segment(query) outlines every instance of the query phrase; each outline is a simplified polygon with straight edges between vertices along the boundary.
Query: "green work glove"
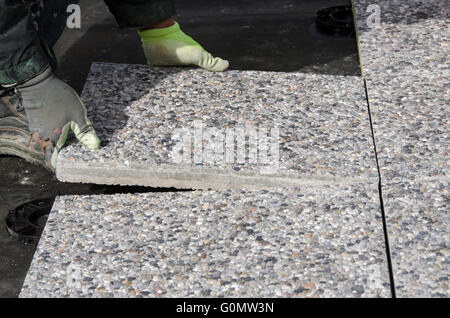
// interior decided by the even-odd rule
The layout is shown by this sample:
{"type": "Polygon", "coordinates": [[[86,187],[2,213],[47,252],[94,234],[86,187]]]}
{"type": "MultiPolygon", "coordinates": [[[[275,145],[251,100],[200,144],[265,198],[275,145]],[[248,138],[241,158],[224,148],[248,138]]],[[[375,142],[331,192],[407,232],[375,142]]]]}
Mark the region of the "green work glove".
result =
{"type": "Polygon", "coordinates": [[[172,66],[195,65],[199,66],[210,71],[223,71],[227,69],[229,65],[228,61],[222,59],[217,57],[215,58],[209,53],[203,49],[203,47],[190,37],[185,34],[180,28],[179,24],[176,22],[172,26],[165,28],[150,29],[143,31],[138,31],[142,41],[145,54],[149,65],[158,66],[172,66]]]}
{"type": "Polygon", "coordinates": [[[84,105],[77,94],[69,85],[55,77],[50,67],[49,67],[37,76],[15,87],[20,96],[22,104],[24,108],[29,121],[29,127],[32,134],[32,139],[41,146],[44,151],[46,164],[50,168],[56,168],[57,158],[60,150],[65,143],[71,129],[78,140],[91,149],[99,149],[100,142],[91,123],[87,117],[86,109],[84,105]]]}

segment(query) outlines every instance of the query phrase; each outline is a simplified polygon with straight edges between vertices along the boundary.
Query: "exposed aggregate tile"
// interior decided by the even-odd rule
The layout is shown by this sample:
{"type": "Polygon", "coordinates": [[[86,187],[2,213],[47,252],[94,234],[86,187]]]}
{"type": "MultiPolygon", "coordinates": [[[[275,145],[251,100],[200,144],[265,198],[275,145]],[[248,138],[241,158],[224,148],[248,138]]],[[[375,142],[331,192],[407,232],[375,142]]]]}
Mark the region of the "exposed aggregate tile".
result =
{"type": "Polygon", "coordinates": [[[450,275],[450,258],[449,245],[450,241],[449,192],[449,179],[429,182],[399,182],[389,183],[383,188],[385,212],[387,219],[397,297],[441,297],[448,298],[450,294],[448,282],[450,275]]]}
{"type": "Polygon", "coordinates": [[[450,79],[445,77],[436,77],[428,79],[417,77],[382,76],[368,79],[367,82],[377,151],[383,183],[391,181],[412,180],[427,180],[448,177],[450,164],[449,150],[450,140],[450,126],[449,122],[450,114],[450,95],[449,91],[450,79]]]}
{"type": "Polygon", "coordinates": [[[22,297],[224,297],[386,297],[390,295],[377,189],[376,184],[360,186],[316,186],[267,190],[239,190],[169,193],[121,194],[110,196],[66,196],[57,198],[21,292],[22,297]]]}
{"type": "Polygon", "coordinates": [[[448,297],[449,255],[448,251],[449,235],[448,177],[450,162],[448,151],[450,143],[449,131],[449,64],[450,46],[448,25],[450,14],[450,8],[446,1],[428,0],[402,1],[380,1],[354,0],[361,63],[368,90],[375,139],[380,168],[384,202],[392,259],[396,291],[399,297],[448,297]],[[380,24],[371,29],[368,18],[378,7],[381,14],[380,24]]]}
{"type": "MultiPolygon", "coordinates": [[[[188,179],[191,173],[208,173],[214,180],[227,177],[242,182],[241,188],[248,185],[243,175],[258,176],[282,176],[288,178],[336,179],[343,178],[367,181],[377,176],[363,84],[360,78],[309,74],[248,71],[229,71],[222,73],[214,73],[196,69],[172,68],[150,68],[146,66],[103,63],[93,63],[82,96],[93,124],[104,144],[99,151],[90,151],[77,142],[62,150],[58,162],[57,176],[61,181],[98,182],[92,177],[114,179],[115,171],[137,170],[136,175],[125,181],[116,178],[118,183],[129,183],[159,186],[151,176],[152,171],[179,172],[188,179]],[[191,146],[192,153],[189,162],[174,163],[171,153],[178,143],[172,139],[174,131],[178,128],[186,128],[194,140],[194,123],[197,119],[206,128],[215,128],[224,134],[227,128],[244,127],[244,134],[253,128],[279,129],[279,160],[269,152],[269,160],[271,164],[277,161],[279,166],[274,172],[266,173],[259,156],[256,163],[251,163],[247,152],[245,162],[226,163],[221,159],[208,163],[208,138],[202,140],[204,157],[202,163],[194,163],[195,149],[191,146]],[[149,173],[150,177],[140,175],[139,171],[149,173]]],[[[215,184],[205,177],[199,188],[214,188],[215,184]]],[[[181,186],[175,182],[172,186],[181,186]]]]}
{"type": "MultiPolygon", "coordinates": [[[[376,187],[368,184],[360,186],[338,185],[265,190],[234,190],[164,194],[148,194],[58,198],[21,293],[21,297],[48,296],[64,297],[77,296],[170,297],[174,296],[305,297],[386,297],[390,296],[376,187]],[[66,281],[76,271],[81,271],[82,281],[66,281]]],[[[360,78],[323,75],[233,71],[216,74],[190,69],[149,69],[143,66],[96,63],[92,67],[83,95],[91,118],[105,145],[101,152],[89,152],[76,143],[66,148],[60,158],[64,164],[100,166],[175,169],[168,156],[172,143],[170,136],[175,128],[189,127],[195,119],[203,120],[205,126],[220,128],[247,125],[281,128],[280,172],[293,176],[348,177],[373,177],[375,173],[365,101],[360,78]]],[[[397,295],[401,297],[448,297],[449,256],[448,183],[448,104],[449,8],[444,1],[376,1],[381,10],[381,25],[371,28],[367,24],[369,1],[354,0],[361,61],[367,83],[383,184],[383,191],[397,295]]],[[[242,171],[258,175],[260,166],[245,165],[176,165],[181,168],[205,170],[242,171]]]]}
{"type": "Polygon", "coordinates": [[[450,8],[447,2],[438,0],[388,1],[354,0],[359,46],[363,75],[367,78],[374,76],[421,76],[425,77],[434,76],[449,76],[450,37],[449,26],[450,8]],[[374,15],[378,11],[380,15],[379,24],[372,24],[374,15]]]}

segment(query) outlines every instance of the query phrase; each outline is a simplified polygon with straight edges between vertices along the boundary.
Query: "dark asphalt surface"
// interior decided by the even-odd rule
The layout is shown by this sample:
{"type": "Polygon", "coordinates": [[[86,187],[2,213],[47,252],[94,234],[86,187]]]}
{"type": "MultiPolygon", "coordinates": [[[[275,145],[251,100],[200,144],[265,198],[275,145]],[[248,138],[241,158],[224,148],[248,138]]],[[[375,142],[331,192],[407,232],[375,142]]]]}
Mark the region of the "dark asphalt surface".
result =
{"type": "MultiPolygon", "coordinates": [[[[360,75],[356,40],[354,36],[338,36],[321,33],[316,27],[314,21],[315,13],[325,7],[350,4],[349,0],[190,0],[176,0],[178,14],[176,18],[184,31],[195,39],[213,54],[229,60],[231,69],[248,70],[283,71],[288,72],[293,71],[340,75],[360,75]]],[[[30,164],[19,158],[0,155],[0,297],[17,297],[30,264],[36,245],[23,243],[10,237],[6,229],[5,220],[9,210],[29,201],[65,194],[89,194],[158,191],[172,191],[176,189],[167,189],[136,187],[121,187],[81,184],[62,183],[57,181],[53,175],[43,168],[30,164]]],[[[59,59],[60,66],[57,72],[58,76],[68,82],[80,93],[91,63],[96,61],[146,64],[136,31],[118,29],[115,21],[101,0],[81,0],[82,20],[81,29],[67,29],[55,47],[55,52],[59,59]]]]}

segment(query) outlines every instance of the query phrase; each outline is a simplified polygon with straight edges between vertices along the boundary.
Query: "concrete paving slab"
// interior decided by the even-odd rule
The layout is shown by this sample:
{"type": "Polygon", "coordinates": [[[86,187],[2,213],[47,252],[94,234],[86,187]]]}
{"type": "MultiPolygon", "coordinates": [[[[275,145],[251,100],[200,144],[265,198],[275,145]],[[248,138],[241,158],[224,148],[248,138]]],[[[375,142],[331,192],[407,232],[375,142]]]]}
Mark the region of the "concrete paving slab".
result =
{"type": "Polygon", "coordinates": [[[448,176],[450,163],[448,154],[449,136],[449,62],[450,47],[448,27],[449,6],[443,1],[378,1],[354,0],[357,23],[362,73],[366,78],[378,158],[380,167],[383,196],[396,292],[398,297],[448,297],[449,256],[448,247],[449,240],[448,195],[449,181],[448,176]],[[376,13],[380,14],[379,25],[373,24],[376,13]]]}
{"type": "Polygon", "coordinates": [[[450,94],[448,88],[450,84],[450,77],[437,76],[428,78],[415,76],[404,77],[400,76],[384,76],[367,79],[367,84],[378,156],[383,184],[394,181],[419,180],[431,180],[449,176],[450,166],[449,148],[450,140],[449,108],[450,102],[450,94]]]}
{"type": "Polygon", "coordinates": [[[270,190],[193,191],[178,193],[153,193],[57,197],[21,292],[20,297],[271,297],[390,297],[390,291],[377,188],[376,183],[362,185],[304,186],[297,188],[274,188],[270,190]]]}
{"type": "Polygon", "coordinates": [[[367,78],[374,76],[390,75],[401,76],[422,76],[426,77],[449,76],[450,34],[448,25],[450,14],[448,3],[438,0],[424,0],[402,1],[381,0],[375,3],[370,0],[353,0],[357,25],[360,56],[363,75],[367,78]]]}
{"type": "Polygon", "coordinates": [[[360,78],[354,77],[293,73],[246,71],[232,71],[213,73],[198,69],[178,68],[150,68],[140,65],[93,63],[82,97],[89,111],[89,115],[104,145],[99,151],[88,151],[79,143],[69,145],[60,153],[56,176],[62,181],[83,182],[107,184],[133,184],[151,186],[206,189],[257,188],[276,186],[296,186],[306,184],[344,184],[372,182],[377,176],[363,85],[360,78]]]}
{"type": "Polygon", "coordinates": [[[398,297],[450,297],[450,291],[448,280],[450,276],[450,254],[449,250],[450,236],[450,219],[448,213],[450,209],[449,200],[449,178],[430,182],[397,182],[389,183],[383,187],[384,206],[387,218],[396,291],[398,297]]]}
{"type": "Polygon", "coordinates": [[[366,80],[379,162],[383,184],[387,182],[413,180],[428,180],[448,176],[449,166],[448,146],[450,142],[448,121],[450,113],[448,107],[450,100],[448,89],[450,82],[449,60],[450,46],[448,25],[450,13],[450,9],[445,2],[435,0],[393,1],[379,1],[375,4],[368,0],[353,0],[354,5],[363,75],[366,80]]]}

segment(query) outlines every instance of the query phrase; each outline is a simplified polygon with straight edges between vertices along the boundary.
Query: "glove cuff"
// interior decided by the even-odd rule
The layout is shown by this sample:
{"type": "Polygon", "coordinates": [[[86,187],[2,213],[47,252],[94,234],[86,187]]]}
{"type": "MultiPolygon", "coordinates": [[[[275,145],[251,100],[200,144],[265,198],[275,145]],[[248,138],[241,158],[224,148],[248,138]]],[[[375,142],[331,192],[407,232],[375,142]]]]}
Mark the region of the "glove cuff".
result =
{"type": "Polygon", "coordinates": [[[140,31],[138,29],[138,33],[141,38],[142,42],[145,43],[146,41],[150,41],[159,38],[165,37],[178,32],[181,30],[179,25],[175,20],[175,23],[171,26],[164,28],[148,29],[150,30],[140,31]]]}
{"type": "Polygon", "coordinates": [[[47,66],[45,69],[34,77],[24,82],[19,84],[16,86],[18,89],[22,89],[30,87],[38,84],[46,79],[51,76],[53,75],[51,66],[47,66]]]}

